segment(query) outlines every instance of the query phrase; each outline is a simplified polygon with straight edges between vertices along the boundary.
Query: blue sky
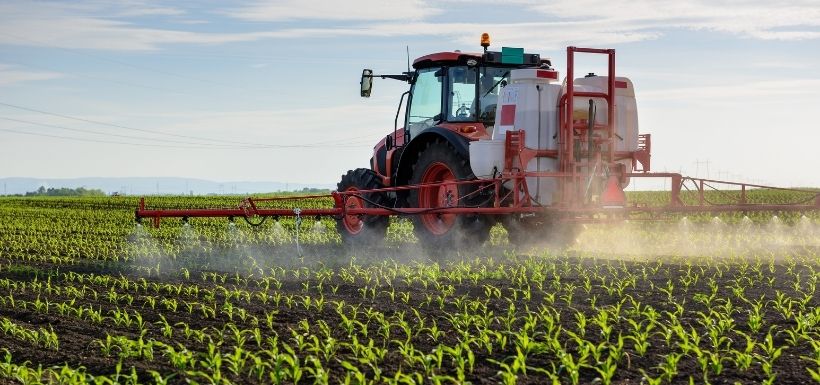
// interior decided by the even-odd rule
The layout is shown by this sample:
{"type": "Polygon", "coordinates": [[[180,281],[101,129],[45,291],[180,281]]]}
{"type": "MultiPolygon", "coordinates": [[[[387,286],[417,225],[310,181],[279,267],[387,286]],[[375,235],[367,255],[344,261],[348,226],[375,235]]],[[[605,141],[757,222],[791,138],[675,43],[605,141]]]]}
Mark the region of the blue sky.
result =
{"type": "MultiPolygon", "coordinates": [[[[405,46],[413,57],[441,50],[477,50],[480,33],[491,33],[494,48],[515,46],[550,57],[563,74],[566,45],[616,48],[619,74],[632,78],[636,86],[641,132],[653,133],[653,168],[703,176],[718,177],[796,186],[820,186],[820,119],[820,4],[816,1],[616,1],[594,0],[489,2],[475,1],[286,1],[191,2],[111,1],[63,2],[0,2],[0,177],[179,176],[221,180],[279,181],[297,183],[333,183],[348,169],[367,166],[373,144],[391,130],[398,98],[407,86],[391,80],[376,81],[372,99],[358,98],[358,82],[362,67],[395,74],[406,69],[405,46]]],[[[581,60],[578,71],[603,72],[601,60],[581,60]]]]}

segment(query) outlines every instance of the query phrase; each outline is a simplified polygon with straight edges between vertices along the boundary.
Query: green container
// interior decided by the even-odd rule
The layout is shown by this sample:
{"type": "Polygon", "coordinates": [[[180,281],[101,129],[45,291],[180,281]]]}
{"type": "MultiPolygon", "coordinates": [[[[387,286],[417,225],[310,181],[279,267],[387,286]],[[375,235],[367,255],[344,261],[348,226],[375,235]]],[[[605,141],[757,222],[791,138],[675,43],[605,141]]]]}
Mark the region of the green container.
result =
{"type": "Polygon", "coordinates": [[[507,64],[524,64],[524,48],[502,47],[502,63],[507,64]]]}

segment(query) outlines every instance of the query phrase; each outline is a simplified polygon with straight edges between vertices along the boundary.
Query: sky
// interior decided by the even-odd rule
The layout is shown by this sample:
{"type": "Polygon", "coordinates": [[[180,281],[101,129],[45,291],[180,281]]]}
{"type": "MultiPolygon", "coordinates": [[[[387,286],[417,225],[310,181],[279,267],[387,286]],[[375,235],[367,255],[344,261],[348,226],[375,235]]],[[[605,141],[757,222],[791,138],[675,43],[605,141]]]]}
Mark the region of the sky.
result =
{"type": "MultiPolygon", "coordinates": [[[[0,177],[71,178],[75,177],[156,176],[189,177],[221,181],[277,181],[295,183],[335,183],[349,168],[368,167],[373,145],[391,130],[404,82],[376,79],[371,99],[359,98],[358,81],[363,67],[382,74],[406,71],[408,50],[412,58],[439,51],[478,51],[481,32],[490,33],[494,50],[509,45],[550,58],[563,76],[567,45],[617,49],[617,74],[633,79],[637,95],[640,131],[652,134],[652,170],[786,186],[820,186],[820,118],[820,3],[816,0],[769,1],[603,0],[497,1],[358,0],[342,1],[265,0],[247,1],[0,1],[0,177]]],[[[585,57],[576,63],[577,73],[605,72],[604,61],[585,57]]]]}

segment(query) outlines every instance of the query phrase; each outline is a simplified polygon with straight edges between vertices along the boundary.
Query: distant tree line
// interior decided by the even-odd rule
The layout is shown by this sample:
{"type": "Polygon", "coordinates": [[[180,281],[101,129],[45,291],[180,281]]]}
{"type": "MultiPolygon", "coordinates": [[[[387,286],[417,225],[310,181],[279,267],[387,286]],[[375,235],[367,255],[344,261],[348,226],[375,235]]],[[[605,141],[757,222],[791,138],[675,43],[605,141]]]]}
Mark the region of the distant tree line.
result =
{"type": "Polygon", "coordinates": [[[62,187],[63,188],[45,188],[44,186],[40,186],[37,190],[25,193],[25,196],[106,196],[105,192],[99,189],[88,189],[81,187],[75,189],[62,187]]]}
{"type": "MultiPolygon", "coordinates": [[[[329,189],[323,188],[312,188],[304,187],[301,191],[301,192],[306,193],[329,193],[330,191],[329,189]]],[[[296,190],[293,191],[296,192],[296,190]]]]}

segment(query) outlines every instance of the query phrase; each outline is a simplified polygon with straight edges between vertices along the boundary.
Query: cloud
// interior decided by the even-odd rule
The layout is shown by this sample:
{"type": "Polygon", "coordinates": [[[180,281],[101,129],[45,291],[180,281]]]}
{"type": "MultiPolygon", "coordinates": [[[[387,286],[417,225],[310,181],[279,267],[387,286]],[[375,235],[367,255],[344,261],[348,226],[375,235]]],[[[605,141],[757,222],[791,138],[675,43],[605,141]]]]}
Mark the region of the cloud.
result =
{"type": "MultiPolygon", "coordinates": [[[[359,14],[352,17],[349,9],[334,16],[326,16],[328,11],[313,13],[312,9],[295,6],[291,3],[271,8],[266,12],[258,9],[257,19],[280,20],[296,18],[338,20],[359,20],[358,24],[315,28],[288,28],[279,30],[268,36],[299,38],[349,36],[374,36],[385,37],[408,36],[435,36],[474,46],[477,35],[491,30],[495,42],[508,42],[533,49],[560,49],[569,44],[582,45],[612,45],[658,39],[672,29],[705,30],[734,34],[746,38],[766,40],[803,40],[820,38],[820,3],[812,1],[792,2],[786,5],[778,5],[756,0],[738,0],[714,4],[710,2],[683,2],[675,0],[638,0],[627,2],[617,2],[609,0],[561,0],[547,4],[532,1],[520,0],[505,5],[521,7],[523,13],[544,15],[544,21],[530,22],[459,22],[462,16],[454,14],[453,21],[433,22],[424,19],[427,15],[415,15],[391,21],[394,13],[390,12],[380,15],[359,14]],[[283,12],[279,14],[273,8],[283,12]]],[[[446,4],[437,4],[436,14],[448,8],[446,4]]],[[[408,3],[404,6],[413,7],[417,5],[408,3]]]]}
{"type": "Polygon", "coordinates": [[[185,31],[142,27],[127,21],[114,20],[63,13],[53,8],[36,15],[27,15],[23,17],[0,17],[0,44],[56,47],[72,49],[87,49],[129,51],[155,50],[166,44],[220,44],[244,41],[251,41],[272,36],[267,33],[201,33],[185,31]]]}
{"type": "Polygon", "coordinates": [[[650,0],[610,1],[606,0],[557,0],[549,3],[530,7],[539,12],[566,20],[589,20],[604,21],[616,27],[632,26],[635,30],[660,30],[668,28],[680,28],[698,30],[704,29],[731,33],[747,37],[762,39],[796,40],[820,38],[820,32],[816,31],[820,24],[820,4],[816,1],[792,1],[780,4],[769,1],[751,0],[707,1],[650,0]],[[793,29],[789,31],[778,30],[782,28],[793,29]]]}
{"type": "Polygon", "coordinates": [[[178,16],[187,14],[186,10],[178,7],[164,6],[156,5],[157,1],[145,0],[120,0],[113,2],[105,0],[90,0],[81,2],[66,2],[48,1],[40,2],[37,6],[55,7],[59,7],[65,10],[88,14],[103,15],[120,18],[150,16],[178,16]]]}
{"type": "MultiPolygon", "coordinates": [[[[612,45],[658,39],[672,29],[703,30],[734,34],[741,37],[765,40],[803,40],[820,38],[820,1],[794,1],[787,4],[773,4],[767,1],[751,0],[737,0],[725,2],[686,1],[670,0],[634,0],[628,1],[596,0],[561,0],[545,3],[522,0],[514,2],[522,11],[544,15],[544,21],[529,22],[472,23],[415,21],[399,23],[370,23],[356,28],[355,33],[383,36],[412,35],[431,35],[449,37],[461,43],[474,44],[477,35],[485,31],[491,31],[495,41],[512,43],[536,49],[551,49],[562,48],[568,44],[612,45]]],[[[335,31],[344,35],[348,31],[335,31]]]]}
{"type": "Polygon", "coordinates": [[[149,3],[138,1],[124,1],[119,4],[120,9],[115,12],[115,16],[120,17],[131,17],[154,16],[177,16],[184,15],[188,12],[180,8],[161,6],[155,6],[149,3]]]}
{"type": "Polygon", "coordinates": [[[810,100],[811,97],[820,98],[820,79],[805,78],[807,79],[795,79],[764,81],[741,83],[674,88],[668,88],[657,90],[643,90],[640,94],[640,99],[648,101],[667,101],[671,100],[687,102],[706,102],[711,103],[715,101],[735,101],[740,104],[747,103],[751,100],[762,100],[766,101],[779,100],[789,100],[786,98],[793,98],[793,100],[810,100]]]}
{"type": "Polygon", "coordinates": [[[334,0],[314,1],[290,0],[259,0],[226,12],[229,16],[243,20],[256,21],[324,20],[342,20],[365,21],[392,20],[416,20],[441,13],[443,11],[430,5],[423,0],[362,0],[338,1],[334,0]]]}
{"type": "MultiPolygon", "coordinates": [[[[56,47],[70,49],[87,49],[121,51],[145,51],[158,50],[167,45],[186,44],[221,44],[256,41],[266,39],[305,37],[346,36],[371,36],[383,33],[370,28],[302,28],[278,29],[260,31],[219,33],[186,31],[182,28],[190,26],[190,19],[181,19],[176,22],[180,29],[170,29],[147,27],[124,16],[140,14],[151,15],[182,14],[174,10],[145,9],[143,13],[130,6],[119,9],[110,9],[106,6],[94,8],[93,4],[45,3],[0,4],[0,44],[13,45],[56,47]],[[98,17],[107,13],[111,17],[98,17]]],[[[376,17],[370,7],[364,7],[363,16],[376,17]]],[[[288,17],[301,17],[293,7],[288,17]]],[[[342,12],[337,18],[353,17],[342,12]]],[[[432,11],[416,12],[418,16],[428,14],[432,11]]],[[[385,16],[377,20],[387,20],[385,16]]]]}
{"type": "Polygon", "coordinates": [[[99,1],[87,2],[12,2],[0,3],[0,44],[15,45],[56,47],[72,49],[89,49],[127,51],[154,50],[158,49],[164,44],[179,44],[183,43],[198,44],[215,44],[254,40],[259,37],[250,34],[215,33],[213,34],[178,30],[146,27],[139,24],[137,20],[144,24],[146,17],[156,22],[161,18],[171,18],[174,23],[183,26],[207,22],[188,18],[185,10],[169,7],[158,7],[142,1],[103,2],[99,1]]]}
{"type": "Polygon", "coordinates": [[[764,68],[779,69],[809,69],[813,67],[811,63],[800,60],[796,58],[789,58],[785,59],[766,59],[753,62],[749,63],[750,67],[764,68]]]}
{"type": "MultiPolygon", "coordinates": [[[[562,0],[546,3],[523,0],[505,4],[509,7],[517,6],[529,16],[541,14],[543,21],[531,22],[503,21],[494,23],[480,22],[458,22],[462,15],[453,15],[452,21],[433,22],[422,19],[404,18],[400,21],[379,20],[389,16],[373,17],[353,26],[316,28],[295,28],[278,31],[291,37],[358,36],[437,36],[472,45],[481,32],[491,31],[495,41],[503,41],[537,49],[557,49],[572,44],[612,45],[658,39],[672,29],[705,30],[734,34],[746,38],[766,40],[803,40],[820,38],[820,3],[813,1],[797,1],[782,5],[756,0],[737,0],[718,3],[697,1],[659,0],[614,1],[608,0],[562,0]]],[[[440,5],[442,10],[448,6],[440,5]]]]}
{"type": "Polygon", "coordinates": [[[0,86],[5,86],[17,83],[32,81],[38,81],[54,79],[63,77],[63,74],[55,72],[31,71],[27,71],[16,69],[16,67],[10,65],[0,64],[0,86]]]}
{"type": "MultiPolygon", "coordinates": [[[[0,3],[0,44],[45,46],[66,48],[129,51],[159,50],[168,45],[191,44],[224,44],[286,38],[385,37],[408,36],[417,38],[430,37],[472,46],[481,32],[491,31],[495,42],[514,44],[532,49],[558,49],[568,45],[614,45],[657,39],[674,29],[715,31],[760,40],[797,40],[820,39],[820,1],[792,1],[787,4],[774,4],[757,0],[735,0],[716,3],[701,1],[651,0],[614,1],[608,0],[560,0],[549,2],[514,1],[504,7],[519,7],[529,21],[476,22],[469,14],[449,9],[463,10],[468,6],[457,1],[432,3],[427,0],[366,0],[305,2],[296,0],[254,1],[211,13],[208,20],[193,19],[187,9],[159,6],[137,0],[128,2],[44,2],[40,3],[16,2],[0,3]],[[191,20],[204,21],[213,26],[227,20],[231,22],[253,22],[242,24],[242,32],[205,32],[192,30],[191,20]],[[157,27],[157,18],[174,25],[175,29],[157,27]]],[[[485,3],[478,12],[491,12],[495,3],[485,3]]]]}

